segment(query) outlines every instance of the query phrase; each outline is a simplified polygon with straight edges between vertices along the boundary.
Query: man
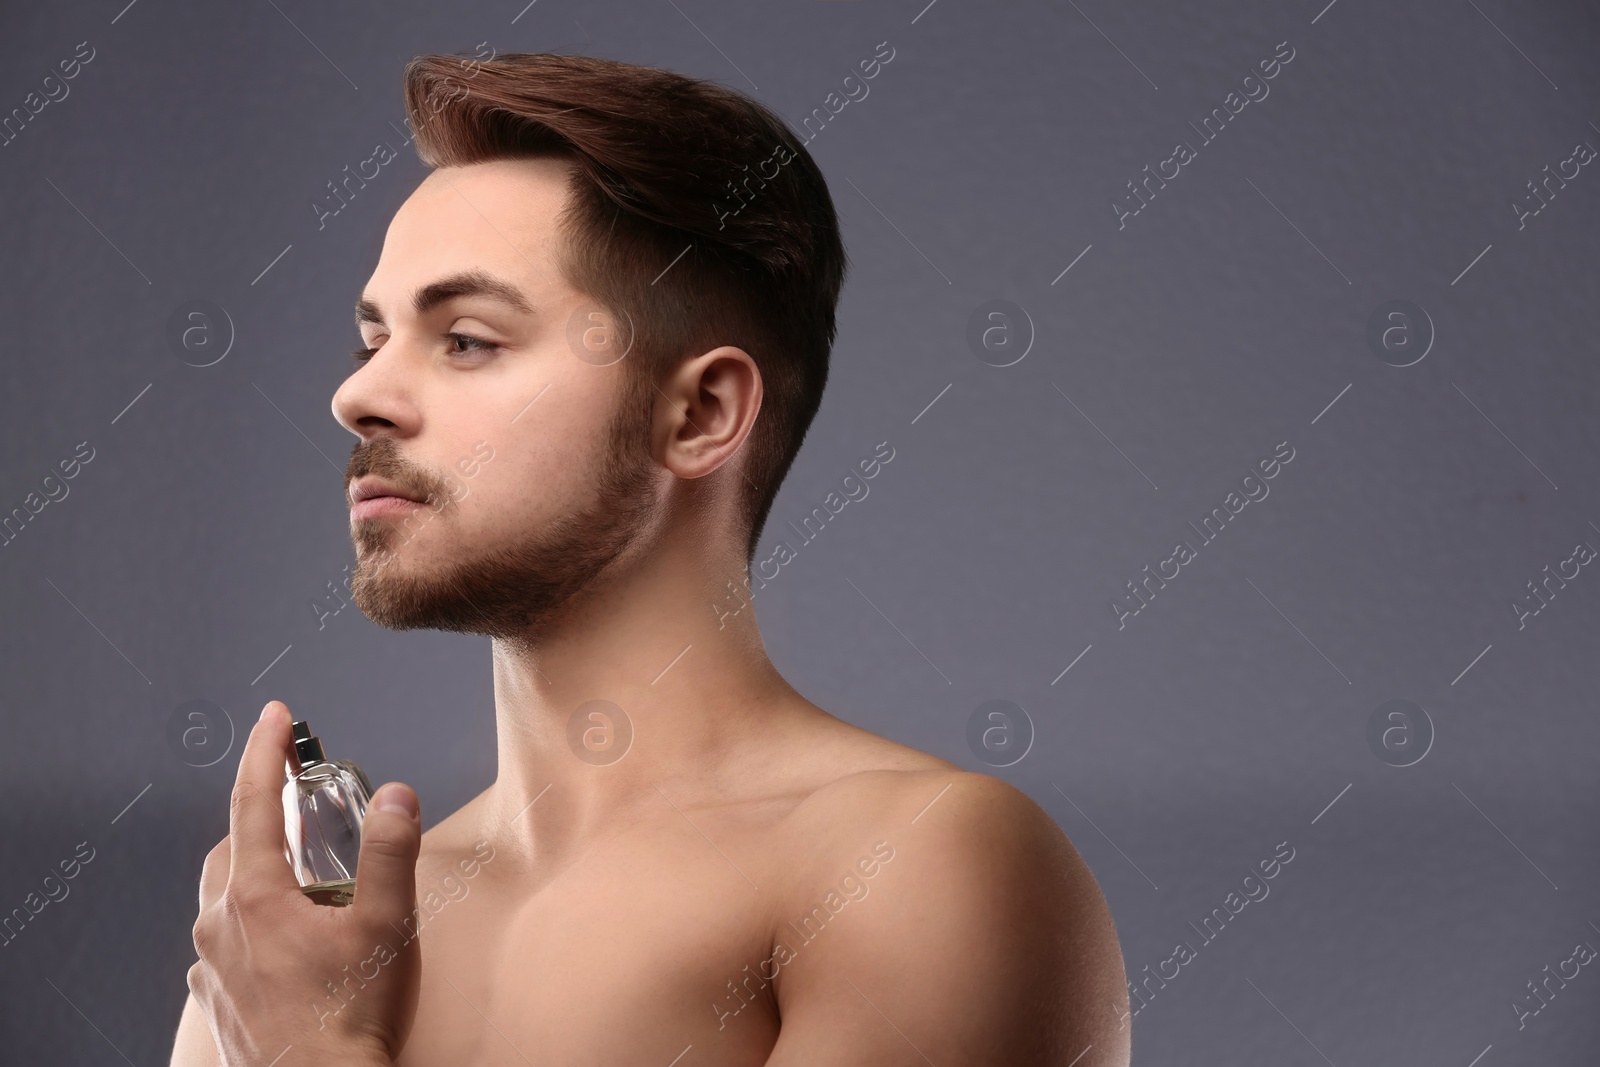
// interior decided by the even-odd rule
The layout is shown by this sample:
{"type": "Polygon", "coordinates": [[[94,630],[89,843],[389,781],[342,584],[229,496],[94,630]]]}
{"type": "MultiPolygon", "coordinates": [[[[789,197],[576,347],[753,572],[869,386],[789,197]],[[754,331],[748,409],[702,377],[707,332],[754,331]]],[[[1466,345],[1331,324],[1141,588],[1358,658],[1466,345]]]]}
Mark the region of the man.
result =
{"type": "Polygon", "coordinates": [[[591,1064],[774,1065],[890,1064],[1125,1065],[1130,1057],[1125,977],[1112,920],[1094,879],[1056,824],[1016,788],[850,726],[803,698],[767,660],[749,598],[748,566],[771,502],[820,403],[846,258],[822,174],[779,118],[733,91],[656,70],[572,55],[509,55],[462,67],[446,56],[419,56],[406,68],[406,103],[428,176],[396,214],[358,308],[358,366],[333,396],[333,415],[358,438],[347,472],[358,606],[378,624],[491,636],[499,774],[491,787],[422,834],[413,791],[390,782],[368,810],[353,904],[321,907],[301,894],[284,860],[278,791],[289,752],[289,709],[271,701],[242,753],[228,836],[205,859],[190,997],[178,1029],[173,1064],[591,1064]]]}

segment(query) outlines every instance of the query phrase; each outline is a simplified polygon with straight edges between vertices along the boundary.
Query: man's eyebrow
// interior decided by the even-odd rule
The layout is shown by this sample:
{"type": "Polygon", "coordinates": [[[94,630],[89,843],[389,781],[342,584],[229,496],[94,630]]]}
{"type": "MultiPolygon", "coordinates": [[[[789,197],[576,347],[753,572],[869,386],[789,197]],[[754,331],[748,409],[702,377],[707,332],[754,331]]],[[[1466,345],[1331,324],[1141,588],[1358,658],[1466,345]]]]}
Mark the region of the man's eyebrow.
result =
{"type": "MultiPolygon", "coordinates": [[[[412,296],[412,306],[418,316],[425,314],[446,301],[463,296],[481,296],[500,301],[514,310],[526,314],[534,314],[537,310],[517,287],[480,270],[474,269],[448,276],[421,287],[412,296]]],[[[355,304],[355,321],[358,328],[362,323],[385,324],[377,303],[363,295],[355,304]]]]}

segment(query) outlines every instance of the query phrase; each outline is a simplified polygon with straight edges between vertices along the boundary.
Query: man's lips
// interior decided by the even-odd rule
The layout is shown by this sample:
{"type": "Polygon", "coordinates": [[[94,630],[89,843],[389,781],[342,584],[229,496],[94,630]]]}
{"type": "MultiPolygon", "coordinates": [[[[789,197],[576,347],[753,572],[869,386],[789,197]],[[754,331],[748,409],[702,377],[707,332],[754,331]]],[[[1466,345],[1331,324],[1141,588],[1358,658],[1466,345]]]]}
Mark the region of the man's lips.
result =
{"type": "Polygon", "coordinates": [[[396,514],[425,503],[420,494],[375,477],[366,476],[351,484],[349,494],[352,521],[365,518],[396,514]]]}
{"type": "Polygon", "coordinates": [[[352,522],[394,515],[422,506],[419,502],[396,496],[383,495],[364,498],[351,505],[350,516],[352,522]]]}
{"type": "Polygon", "coordinates": [[[390,496],[422,502],[423,497],[416,492],[375,476],[368,475],[360,478],[350,485],[349,496],[352,504],[363,499],[381,496],[390,496]]]}

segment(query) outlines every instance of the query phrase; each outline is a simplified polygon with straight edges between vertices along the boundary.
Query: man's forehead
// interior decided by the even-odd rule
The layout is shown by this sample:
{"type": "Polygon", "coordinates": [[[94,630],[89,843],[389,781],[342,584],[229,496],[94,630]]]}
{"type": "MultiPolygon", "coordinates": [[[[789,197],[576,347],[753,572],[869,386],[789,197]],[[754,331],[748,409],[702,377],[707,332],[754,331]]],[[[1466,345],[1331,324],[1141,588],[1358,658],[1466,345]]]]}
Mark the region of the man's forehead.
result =
{"type": "Polygon", "coordinates": [[[440,168],[430,173],[391,219],[377,266],[366,288],[368,295],[384,302],[411,298],[412,291],[444,278],[476,273],[513,284],[532,305],[542,305],[558,297],[565,287],[557,263],[558,234],[555,220],[565,201],[565,186],[559,171],[540,160],[505,160],[462,167],[440,168]]]}
{"type": "Polygon", "coordinates": [[[474,203],[485,199],[499,206],[537,206],[546,213],[552,208],[559,208],[565,200],[573,165],[568,161],[546,157],[526,157],[489,160],[470,164],[435,168],[424,177],[413,193],[412,200],[474,203]]]}
{"type": "Polygon", "coordinates": [[[431,170],[400,206],[389,223],[386,243],[447,242],[453,235],[469,239],[475,245],[521,246],[531,242],[542,245],[554,236],[556,221],[567,202],[567,169],[549,159],[508,159],[431,170]]]}

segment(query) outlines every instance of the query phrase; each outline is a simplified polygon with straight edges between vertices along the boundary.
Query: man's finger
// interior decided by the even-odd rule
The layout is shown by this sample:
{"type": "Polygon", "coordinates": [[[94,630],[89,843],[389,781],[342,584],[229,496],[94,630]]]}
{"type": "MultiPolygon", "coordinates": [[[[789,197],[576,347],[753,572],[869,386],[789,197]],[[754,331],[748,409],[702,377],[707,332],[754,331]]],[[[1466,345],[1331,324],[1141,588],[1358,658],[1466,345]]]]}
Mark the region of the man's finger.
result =
{"type": "Polygon", "coordinates": [[[284,824],[281,798],[290,743],[288,708],[277,700],[269,702],[261,718],[252,729],[243,750],[230,806],[230,862],[229,884],[299,888],[284,856],[284,824]]]}
{"type": "Polygon", "coordinates": [[[410,916],[416,905],[416,867],[421,835],[418,802],[414,791],[402,783],[388,783],[377,792],[363,819],[353,907],[375,922],[396,923],[410,916]]]}
{"type": "Polygon", "coordinates": [[[200,910],[204,911],[218,899],[229,877],[230,865],[230,840],[225,836],[207,855],[203,864],[199,886],[200,910]]]}

